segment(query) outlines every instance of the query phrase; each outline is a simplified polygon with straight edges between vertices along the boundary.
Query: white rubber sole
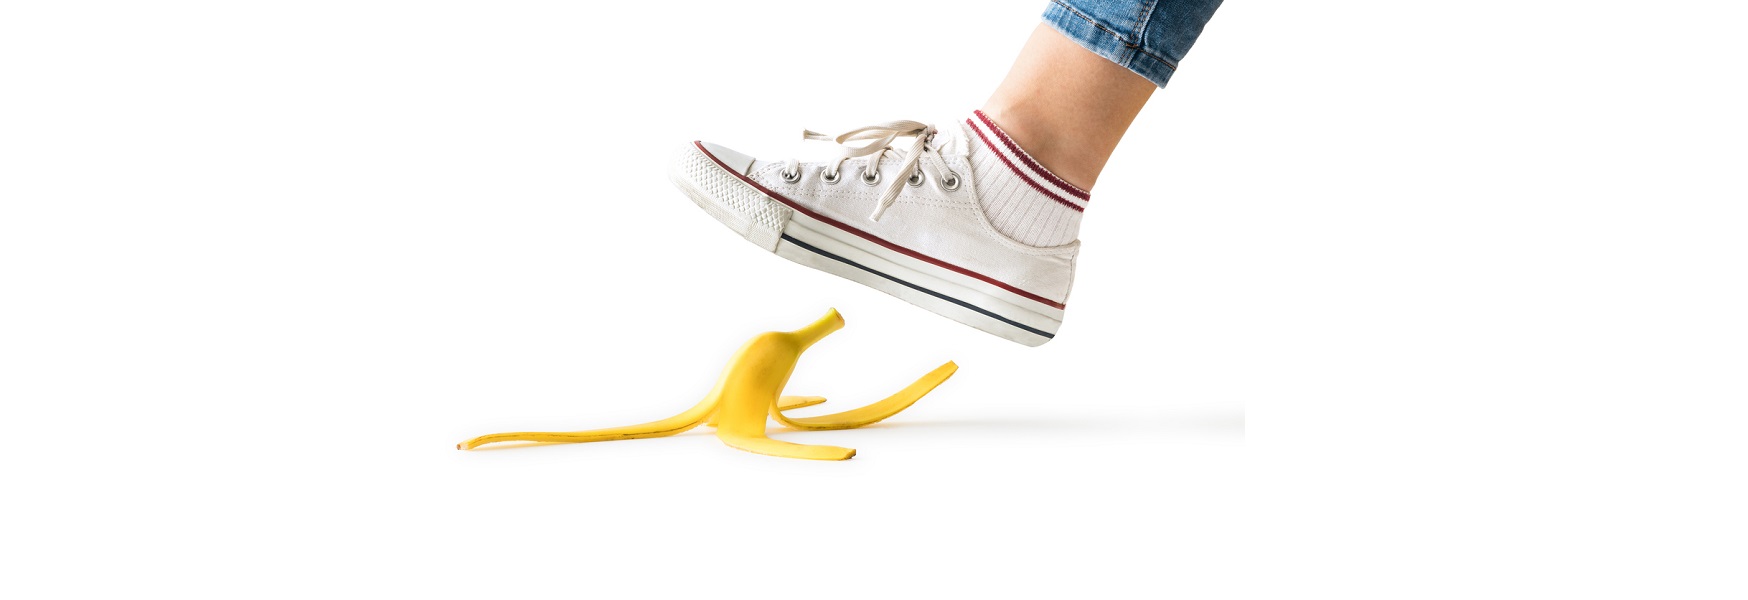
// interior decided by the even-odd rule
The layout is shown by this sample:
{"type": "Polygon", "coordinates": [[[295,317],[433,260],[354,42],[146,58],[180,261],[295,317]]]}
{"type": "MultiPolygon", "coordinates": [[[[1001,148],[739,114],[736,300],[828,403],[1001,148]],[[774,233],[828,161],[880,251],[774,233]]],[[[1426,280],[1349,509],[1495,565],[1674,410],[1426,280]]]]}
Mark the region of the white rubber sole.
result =
{"type": "Polygon", "coordinates": [[[1051,340],[1060,326],[1063,311],[1007,292],[978,279],[911,257],[794,209],[732,173],[695,145],[690,145],[670,168],[670,180],[706,213],[757,246],[792,261],[863,284],[953,320],[1026,346],[1038,346],[1051,340]]]}

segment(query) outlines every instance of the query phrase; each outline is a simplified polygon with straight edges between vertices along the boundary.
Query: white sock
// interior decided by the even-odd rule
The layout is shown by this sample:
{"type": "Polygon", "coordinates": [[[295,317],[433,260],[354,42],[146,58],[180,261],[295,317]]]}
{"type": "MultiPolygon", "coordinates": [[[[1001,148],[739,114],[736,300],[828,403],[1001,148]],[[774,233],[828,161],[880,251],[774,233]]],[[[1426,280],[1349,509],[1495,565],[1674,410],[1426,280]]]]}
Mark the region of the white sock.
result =
{"type": "Polygon", "coordinates": [[[1048,247],[1066,244],[1077,239],[1080,220],[1091,197],[1087,192],[1069,184],[1042,167],[980,110],[965,121],[973,139],[968,141],[974,180],[984,211],[997,230],[1013,239],[1032,246],[1048,247]]]}

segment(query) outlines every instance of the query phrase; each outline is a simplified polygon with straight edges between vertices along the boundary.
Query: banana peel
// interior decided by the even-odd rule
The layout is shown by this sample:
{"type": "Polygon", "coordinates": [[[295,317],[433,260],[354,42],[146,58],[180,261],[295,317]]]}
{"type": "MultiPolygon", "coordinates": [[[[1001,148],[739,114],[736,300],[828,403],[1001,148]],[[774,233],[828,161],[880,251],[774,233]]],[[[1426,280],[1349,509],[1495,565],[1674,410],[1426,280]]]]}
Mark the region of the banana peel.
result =
{"type": "Polygon", "coordinates": [[[886,399],[848,411],[813,417],[789,417],[784,412],[827,402],[825,398],[814,396],[785,396],[781,394],[803,353],[812,345],[845,325],[842,317],[834,308],[812,324],[794,331],[761,333],[746,343],[732,357],[712,391],[698,405],[671,417],[638,425],[571,432],[522,432],[485,435],[458,444],[457,449],[470,450],[488,444],[509,442],[580,443],[662,437],[683,433],[702,424],[715,427],[718,439],[731,447],[756,453],[782,457],[822,460],[846,460],[856,455],[855,449],[834,446],[798,444],[769,438],[766,430],[768,417],[794,430],[832,430],[856,428],[876,423],[903,411],[957,372],[957,364],[947,362],[886,399]]]}

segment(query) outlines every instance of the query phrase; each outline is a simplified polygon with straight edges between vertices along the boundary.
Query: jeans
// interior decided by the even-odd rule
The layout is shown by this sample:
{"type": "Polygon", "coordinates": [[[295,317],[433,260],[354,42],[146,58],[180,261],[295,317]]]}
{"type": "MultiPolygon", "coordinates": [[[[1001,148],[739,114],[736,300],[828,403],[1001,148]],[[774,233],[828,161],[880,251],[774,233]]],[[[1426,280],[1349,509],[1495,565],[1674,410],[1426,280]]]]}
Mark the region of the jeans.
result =
{"type": "Polygon", "coordinates": [[[1042,17],[1044,21],[1061,33],[1091,51],[1146,78],[1162,88],[1223,0],[1053,0],[1042,17]]]}

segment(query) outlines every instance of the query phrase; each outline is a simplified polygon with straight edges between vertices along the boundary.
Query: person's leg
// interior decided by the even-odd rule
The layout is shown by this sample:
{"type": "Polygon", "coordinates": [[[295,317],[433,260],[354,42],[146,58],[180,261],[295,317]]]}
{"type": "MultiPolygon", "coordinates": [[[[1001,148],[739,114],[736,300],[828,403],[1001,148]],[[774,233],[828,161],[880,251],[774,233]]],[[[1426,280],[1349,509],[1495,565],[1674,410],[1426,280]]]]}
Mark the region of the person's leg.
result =
{"type": "Polygon", "coordinates": [[[1157,87],[1153,82],[1078,45],[1047,24],[1040,24],[1030,37],[1007,76],[981,110],[995,122],[1041,164],[1072,185],[1090,191],[1120,139],[1157,87]]]}
{"type": "Polygon", "coordinates": [[[1089,190],[1124,133],[1156,87],[1163,85],[1220,0],[1051,0],[1041,28],[1033,34],[1006,79],[986,105],[959,123],[883,122],[833,136],[807,131],[804,138],[841,143],[834,158],[822,161],[761,160],[703,140],[690,143],[676,159],[670,177],[705,212],[760,248],[804,265],[867,285],[959,322],[1028,346],[1052,340],[1061,324],[1078,259],[1080,219],[1092,202],[1089,190]]]}
{"type": "Polygon", "coordinates": [[[982,110],[1036,160],[1071,185],[1090,190],[1122,136],[1157,87],[1163,87],[1222,0],[1053,0],[1007,76],[982,110]]]}

